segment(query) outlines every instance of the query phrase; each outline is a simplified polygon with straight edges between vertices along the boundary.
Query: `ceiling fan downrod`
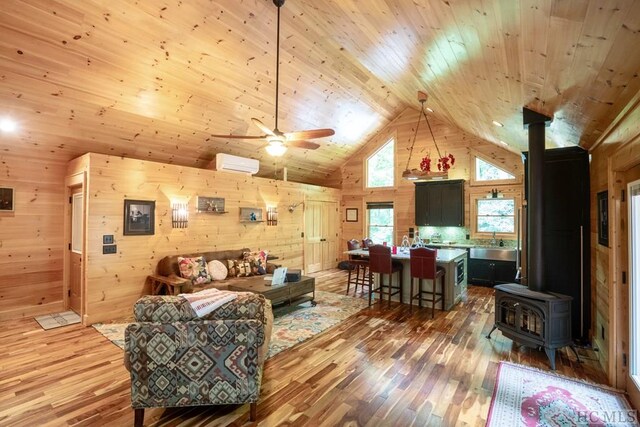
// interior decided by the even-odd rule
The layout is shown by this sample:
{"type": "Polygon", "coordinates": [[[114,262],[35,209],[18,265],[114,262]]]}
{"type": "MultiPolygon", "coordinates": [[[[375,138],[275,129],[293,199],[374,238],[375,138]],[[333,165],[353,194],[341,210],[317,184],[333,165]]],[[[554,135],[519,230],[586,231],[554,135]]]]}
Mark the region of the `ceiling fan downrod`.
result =
{"type": "Polygon", "coordinates": [[[280,9],[284,4],[285,0],[273,0],[274,5],[277,6],[277,31],[276,54],[276,83],[275,106],[275,125],[274,132],[276,135],[280,135],[280,132],[278,128],[278,121],[279,99],[279,67],[280,59],[279,61],[280,31],[280,9]]]}

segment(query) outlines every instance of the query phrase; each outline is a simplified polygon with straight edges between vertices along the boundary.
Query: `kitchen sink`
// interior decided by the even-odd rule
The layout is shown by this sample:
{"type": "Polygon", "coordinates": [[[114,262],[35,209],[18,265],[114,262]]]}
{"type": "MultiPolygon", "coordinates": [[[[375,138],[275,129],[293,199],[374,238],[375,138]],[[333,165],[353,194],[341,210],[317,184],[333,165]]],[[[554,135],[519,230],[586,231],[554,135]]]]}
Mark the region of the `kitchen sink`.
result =
{"type": "Polygon", "coordinates": [[[469,254],[471,259],[480,259],[500,261],[516,261],[517,251],[513,248],[507,248],[485,247],[472,247],[469,254]]]}

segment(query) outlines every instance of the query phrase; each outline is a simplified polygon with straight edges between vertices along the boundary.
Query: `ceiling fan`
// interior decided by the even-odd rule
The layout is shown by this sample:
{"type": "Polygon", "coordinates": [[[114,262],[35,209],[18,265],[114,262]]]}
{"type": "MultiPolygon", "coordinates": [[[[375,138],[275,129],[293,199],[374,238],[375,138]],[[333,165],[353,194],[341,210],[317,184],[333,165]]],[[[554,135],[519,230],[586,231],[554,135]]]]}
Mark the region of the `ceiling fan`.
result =
{"type": "Polygon", "coordinates": [[[251,118],[252,122],[265,134],[256,136],[244,135],[210,135],[217,138],[242,139],[264,139],[269,143],[265,148],[270,155],[277,157],[284,155],[288,146],[314,150],[320,147],[321,145],[307,140],[331,136],[335,134],[334,129],[317,129],[287,132],[281,132],[278,128],[278,111],[279,89],[279,63],[280,27],[280,9],[284,4],[286,0],[273,0],[274,5],[277,7],[277,33],[276,56],[276,83],[275,106],[275,125],[273,130],[268,128],[263,122],[256,118],[251,118]]]}

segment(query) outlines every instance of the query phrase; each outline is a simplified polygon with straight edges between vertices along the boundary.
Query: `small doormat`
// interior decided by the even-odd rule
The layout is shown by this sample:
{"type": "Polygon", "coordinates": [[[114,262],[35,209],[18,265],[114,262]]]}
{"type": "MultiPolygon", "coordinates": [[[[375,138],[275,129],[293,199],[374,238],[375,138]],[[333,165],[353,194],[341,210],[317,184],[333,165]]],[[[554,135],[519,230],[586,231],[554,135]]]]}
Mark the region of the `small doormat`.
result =
{"type": "Polygon", "coordinates": [[[491,427],[514,426],[538,427],[575,426],[638,426],[638,414],[629,404],[623,392],[604,386],[588,383],[532,368],[506,362],[500,362],[486,426],[491,427]]]}
{"type": "Polygon", "coordinates": [[[81,320],[79,315],[72,311],[67,311],[65,312],[39,316],[34,318],[40,325],[43,329],[47,330],[69,325],[74,324],[80,323],[81,320]]]}

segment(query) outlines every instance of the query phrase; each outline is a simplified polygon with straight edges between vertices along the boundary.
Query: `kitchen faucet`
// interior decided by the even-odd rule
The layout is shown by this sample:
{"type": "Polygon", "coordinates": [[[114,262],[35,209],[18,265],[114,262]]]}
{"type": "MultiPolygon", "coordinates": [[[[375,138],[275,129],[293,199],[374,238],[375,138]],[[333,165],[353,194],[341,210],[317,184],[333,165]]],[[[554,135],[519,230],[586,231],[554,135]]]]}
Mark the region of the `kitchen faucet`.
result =
{"type": "Polygon", "coordinates": [[[493,235],[493,236],[490,242],[491,247],[492,246],[496,246],[497,244],[496,236],[496,232],[494,230],[493,235]]]}

